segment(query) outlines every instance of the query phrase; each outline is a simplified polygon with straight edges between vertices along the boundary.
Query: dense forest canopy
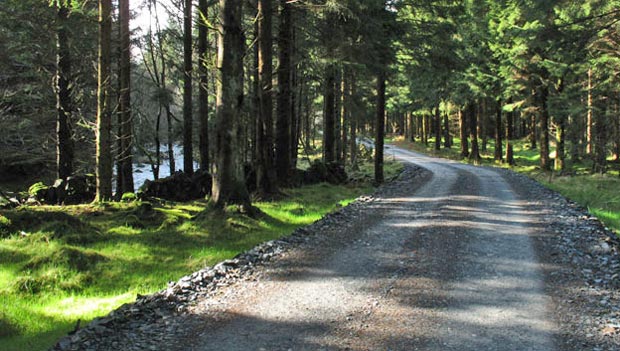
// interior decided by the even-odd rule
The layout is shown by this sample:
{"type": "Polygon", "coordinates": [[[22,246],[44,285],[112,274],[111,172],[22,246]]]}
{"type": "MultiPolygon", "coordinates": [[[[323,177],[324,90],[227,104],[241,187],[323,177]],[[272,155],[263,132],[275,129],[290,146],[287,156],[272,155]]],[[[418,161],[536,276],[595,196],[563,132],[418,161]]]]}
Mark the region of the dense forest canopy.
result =
{"type": "MultiPolygon", "coordinates": [[[[289,185],[300,155],[318,149],[326,163],[355,164],[359,136],[374,136],[380,151],[384,132],[398,133],[427,144],[434,138],[436,148],[451,147],[453,137],[461,138],[461,155],[476,162],[489,142],[495,143],[495,160],[514,164],[511,140],[529,137],[529,147],[540,151],[540,169],[571,172],[574,162],[587,160],[592,172],[605,173],[610,160],[620,160],[620,92],[618,88],[620,0],[493,1],[407,0],[196,0],[73,1],[6,0],[0,11],[0,118],[0,175],[5,179],[29,177],[48,179],[66,178],[76,174],[96,173],[98,199],[107,200],[135,190],[132,167],[137,163],[150,163],[153,178],[182,169],[189,174],[199,169],[214,175],[213,196],[215,203],[249,203],[251,191],[267,196],[289,185]],[[183,149],[183,160],[175,160],[174,149],[183,149]],[[168,170],[160,168],[167,159],[168,170]]],[[[376,153],[376,181],[381,182],[382,152],[376,153]]]]}

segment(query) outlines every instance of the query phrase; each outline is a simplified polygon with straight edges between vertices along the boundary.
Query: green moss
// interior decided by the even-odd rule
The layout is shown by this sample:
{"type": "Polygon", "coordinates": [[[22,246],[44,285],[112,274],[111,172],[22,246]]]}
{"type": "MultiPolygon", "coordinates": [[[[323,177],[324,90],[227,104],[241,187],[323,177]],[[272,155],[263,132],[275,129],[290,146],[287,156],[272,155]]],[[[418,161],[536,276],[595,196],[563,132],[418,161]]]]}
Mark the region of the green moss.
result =
{"type": "Polygon", "coordinates": [[[132,202],[137,200],[137,197],[135,193],[131,192],[127,192],[127,193],[122,194],[121,199],[122,202],[132,202]]]}
{"type": "Polygon", "coordinates": [[[12,225],[12,221],[6,217],[2,215],[0,215],[0,238],[6,237],[10,235],[13,231],[12,225]]]}
{"type": "Polygon", "coordinates": [[[42,182],[38,182],[33,184],[28,188],[28,194],[31,196],[35,196],[41,191],[49,189],[47,188],[49,187],[42,182]]]}

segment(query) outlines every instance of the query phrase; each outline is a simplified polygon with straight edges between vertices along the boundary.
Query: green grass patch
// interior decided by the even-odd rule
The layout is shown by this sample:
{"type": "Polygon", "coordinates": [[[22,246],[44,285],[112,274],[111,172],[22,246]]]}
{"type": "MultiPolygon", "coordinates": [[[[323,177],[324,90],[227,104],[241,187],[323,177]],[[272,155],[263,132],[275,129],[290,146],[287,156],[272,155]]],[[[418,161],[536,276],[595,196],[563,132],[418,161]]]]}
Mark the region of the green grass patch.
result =
{"type": "Polygon", "coordinates": [[[594,215],[602,221],[605,225],[613,230],[618,234],[620,233],[620,194],[618,190],[620,187],[620,177],[613,175],[583,175],[556,177],[550,177],[539,174],[533,176],[546,186],[560,193],[587,208],[594,215]]]}
{"type": "MultiPolygon", "coordinates": [[[[8,351],[19,350],[45,350],[74,327],[79,318],[84,323],[98,316],[105,315],[122,304],[133,301],[137,294],[148,294],[165,288],[168,281],[175,280],[194,271],[232,257],[262,242],[289,234],[296,228],[313,223],[327,213],[347,204],[360,195],[371,191],[372,166],[361,165],[361,170],[355,173],[359,180],[344,186],[321,184],[285,190],[285,195],[281,200],[254,203],[264,213],[256,218],[251,218],[233,209],[223,212],[210,210],[206,200],[182,204],[155,204],[136,202],[109,203],[98,205],[24,207],[16,210],[0,210],[0,349],[8,351]]],[[[394,177],[403,169],[397,163],[385,162],[386,179],[394,177]]]]}

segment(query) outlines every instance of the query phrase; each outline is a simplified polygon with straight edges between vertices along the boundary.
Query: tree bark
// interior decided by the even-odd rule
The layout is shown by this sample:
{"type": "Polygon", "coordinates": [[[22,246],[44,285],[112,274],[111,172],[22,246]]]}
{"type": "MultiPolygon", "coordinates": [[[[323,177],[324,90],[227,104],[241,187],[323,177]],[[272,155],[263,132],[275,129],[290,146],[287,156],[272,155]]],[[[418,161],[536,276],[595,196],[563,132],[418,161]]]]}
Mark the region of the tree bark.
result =
{"type": "Polygon", "coordinates": [[[594,122],[593,117],[593,107],[592,84],[592,69],[590,68],[587,73],[588,74],[587,87],[587,105],[586,128],[586,154],[591,155],[593,151],[593,126],[594,122]]]}
{"type": "Polygon", "coordinates": [[[594,155],[592,170],[593,173],[603,174],[607,172],[607,155],[608,131],[607,114],[609,107],[609,102],[603,102],[605,104],[597,114],[592,118],[594,119],[593,126],[593,157],[594,155]]]}
{"type": "Polygon", "coordinates": [[[429,119],[428,114],[424,114],[422,117],[422,141],[426,147],[427,145],[428,147],[428,137],[430,132],[429,119]]]}
{"type": "Polygon", "coordinates": [[[347,159],[348,140],[349,129],[351,126],[351,111],[350,106],[351,102],[350,89],[350,74],[348,70],[344,69],[343,73],[342,86],[342,114],[343,118],[342,139],[342,154],[341,156],[343,164],[346,164],[347,159]]]}
{"type": "Polygon", "coordinates": [[[277,111],[278,115],[276,123],[276,164],[275,166],[278,179],[282,184],[288,181],[291,168],[291,129],[292,91],[291,82],[293,43],[292,20],[292,4],[286,0],[280,0],[280,26],[278,38],[279,54],[278,81],[278,102],[277,111]]]}
{"type": "Polygon", "coordinates": [[[488,118],[486,116],[486,99],[482,99],[482,100],[479,104],[480,109],[478,114],[477,112],[478,119],[477,128],[477,134],[481,140],[480,150],[484,153],[487,151],[488,138],[487,137],[487,130],[486,126],[488,118]]]}
{"type": "Polygon", "coordinates": [[[444,114],[444,121],[443,119],[444,125],[444,147],[448,149],[452,147],[452,138],[450,132],[449,111],[448,105],[446,103],[446,110],[444,114]]]}
{"type": "MultiPolygon", "coordinates": [[[[514,112],[513,111],[507,112],[506,117],[506,131],[505,135],[506,139],[506,162],[511,166],[515,165],[515,161],[514,156],[512,141],[514,137],[514,132],[513,117],[514,112]]],[[[509,103],[512,103],[512,100],[509,100],[509,103]]]]}
{"type": "Polygon", "coordinates": [[[435,109],[434,123],[435,129],[435,150],[439,151],[441,148],[441,119],[440,106],[438,103],[435,109]]]}
{"type": "Polygon", "coordinates": [[[530,132],[529,136],[530,140],[530,149],[533,150],[537,149],[537,137],[538,139],[537,132],[537,128],[536,124],[537,124],[536,118],[536,114],[535,113],[531,113],[530,118],[530,132]]]}
{"type": "Polygon", "coordinates": [[[350,161],[353,169],[357,169],[357,139],[358,119],[357,114],[353,109],[355,105],[355,100],[357,91],[355,75],[352,71],[350,77],[350,99],[351,97],[350,105],[351,112],[350,125],[350,161]]]}
{"type": "Polygon", "coordinates": [[[540,149],[540,164],[542,170],[550,170],[551,168],[549,152],[549,119],[548,100],[549,90],[547,86],[541,87],[540,96],[541,109],[540,120],[541,127],[540,134],[541,132],[540,149]]]}
{"type": "Polygon", "coordinates": [[[57,139],[56,147],[57,151],[56,165],[57,171],[57,178],[65,179],[73,174],[73,168],[74,148],[70,121],[72,112],[71,90],[70,87],[71,65],[70,49],[68,43],[67,23],[70,11],[66,0],[62,0],[57,2],[57,55],[56,78],[56,103],[57,121],[56,125],[57,139]]]}
{"type": "Polygon", "coordinates": [[[555,163],[555,170],[562,172],[566,169],[565,158],[565,142],[566,136],[565,138],[566,121],[564,117],[560,117],[557,123],[557,128],[556,132],[557,140],[556,154],[555,163]]]}
{"type": "Polygon", "coordinates": [[[480,159],[478,139],[478,133],[477,122],[479,119],[480,110],[475,103],[469,103],[467,108],[467,112],[470,124],[469,129],[470,129],[471,147],[471,151],[469,155],[469,160],[473,161],[476,164],[480,163],[480,159]]]}
{"type": "Polygon", "coordinates": [[[469,157],[469,145],[467,132],[468,124],[468,113],[463,111],[461,108],[458,112],[460,128],[461,150],[460,155],[464,158],[469,157]]]}
{"type": "Polygon", "coordinates": [[[495,141],[494,160],[500,163],[503,159],[503,155],[502,134],[503,133],[502,126],[502,100],[498,98],[496,107],[495,130],[495,141]]]}
{"type": "MultiPolygon", "coordinates": [[[[563,115],[559,115],[557,119],[556,140],[557,138],[556,149],[555,168],[557,171],[564,172],[566,166],[565,163],[565,156],[566,152],[565,147],[566,131],[565,133],[566,125],[566,121],[567,117],[563,115]]],[[[562,79],[557,90],[558,94],[562,94],[564,87],[564,80],[562,79]]]]}
{"type": "Polygon", "coordinates": [[[213,178],[212,193],[212,200],[217,208],[222,208],[228,204],[240,204],[246,206],[250,206],[250,198],[244,180],[243,168],[238,151],[239,142],[238,128],[240,121],[244,90],[243,83],[244,78],[243,71],[244,38],[241,24],[242,16],[242,1],[234,0],[219,0],[220,10],[218,54],[218,71],[216,105],[215,134],[215,157],[216,171],[213,178]]]}
{"type": "Polygon", "coordinates": [[[111,0],[99,0],[99,39],[98,62],[97,116],[96,141],[96,193],[95,202],[110,201],[112,197],[112,167],[111,144],[111,116],[109,103],[111,72],[110,58],[111,54],[111,0]]]}
{"type": "MultiPolygon", "coordinates": [[[[300,125],[300,109],[298,109],[298,105],[300,105],[303,82],[300,82],[300,78],[297,71],[297,66],[293,63],[291,65],[291,124],[290,153],[291,161],[290,168],[291,170],[296,168],[297,164],[298,145],[300,125]]],[[[293,32],[291,36],[292,44],[293,48],[291,61],[295,62],[295,31],[293,26],[292,30],[293,32]]]]}
{"type": "Polygon", "coordinates": [[[376,124],[375,153],[375,160],[374,164],[375,172],[375,184],[380,184],[384,182],[384,174],[383,170],[384,156],[384,140],[385,118],[385,102],[386,82],[385,73],[381,72],[378,76],[377,81],[377,101],[376,124]]]}
{"type": "Polygon", "coordinates": [[[118,157],[119,171],[117,175],[117,197],[120,198],[125,192],[134,192],[132,157],[133,135],[131,108],[131,84],[130,71],[131,67],[130,54],[130,35],[129,22],[130,18],[129,5],[129,0],[119,0],[119,7],[120,37],[120,64],[119,81],[120,85],[119,106],[119,144],[120,148],[118,157]]]}
{"type": "Polygon", "coordinates": [[[257,128],[257,135],[256,139],[258,160],[256,169],[257,175],[257,188],[261,195],[274,194],[277,190],[276,174],[273,165],[274,156],[273,151],[273,88],[272,79],[273,61],[272,48],[273,44],[272,31],[272,0],[258,0],[258,7],[258,88],[259,110],[257,128]]]}
{"type": "Polygon", "coordinates": [[[613,94],[615,95],[614,108],[612,113],[613,119],[612,123],[613,127],[613,161],[617,163],[620,162],[620,115],[619,117],[620,108],[619,103],[620,93],[616,92],[613,94]]]}
{"type": "Polygon", "coordinates": [[[200,125],[199,130],[200,169],[204,171],[209,171],[210,162],[209,145],[209,123],[208,86],[209,82],[208,71],[208,29],[206,20],[208,13],[208,4],[207,0],[199,0],[198,33],[198,47],[199,63],[198,67],[199,73],[199,110],[198,112],[200,125]]]}
{"type": "Polygon", "coordinates": [[[335,151],[335,98],[334,94],[335,74],[333,66],[329,65],[326,69],[325,91],[324,98],[324,107],[325,111],[324,116],[324,162],[334,162],[336,158],[335,151]]]}
{"type": "Polygon", "coordinates": [[[183,43],[184,60],[183,77],[183,160],[184,172],[187,174],[193,174],[193,143],[192,139],[193,129],[193,120],[192,111],[193,107],[192,98],[193,93],[192,90],[192,0],[184,0],[184,19],[183,24],[184,28],[183,43]]]}
{"type": "Polygon", "coordinates": [[[341,136],[342,134],[342,71],[341,67],[336,67],[336,77],[334,86],[335,102],[335,124],[334,133],[335,137],[336,159],[337,162],[342,164],[342,156],[343,144],[341,136]]]}

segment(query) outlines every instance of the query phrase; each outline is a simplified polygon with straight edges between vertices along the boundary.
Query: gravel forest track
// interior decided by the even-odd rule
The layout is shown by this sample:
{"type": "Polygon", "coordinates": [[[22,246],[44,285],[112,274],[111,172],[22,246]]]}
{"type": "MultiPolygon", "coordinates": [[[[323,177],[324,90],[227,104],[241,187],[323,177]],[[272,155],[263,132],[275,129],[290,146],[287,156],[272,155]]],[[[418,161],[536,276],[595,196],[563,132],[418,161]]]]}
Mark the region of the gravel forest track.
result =
{"type": "Polygon", "coordinates": [[[386,153],[425,169],[414,181],[404,180],[363,209],[358,219],[331,230],[314,243],[289,251],[267,266],[252,279],[241,281],[195,306],[186,322],[187,337],[174,348],[181,350],[530,350],[559,350],[559,327],[553,316],[551,298],[545,294],[545,282],[532,239],[543,224],[539,216],[523,203],[499,171],[434,158],[392,147],[386,153]]]}
{"type": "Polygon", "coordinates": [[[400,177],[379,187],[373,196],[365,196],[286,237],[263,244],[212,267],[206,267],[169,284],[168,288],[123,306],[60,339],[52,351],[235,350],[500,350],[619,351],[620,343],[620,240],[582,207],[522,175],[507,170],[473,166],[433,158],[387,146],[386,155],[399,158],[406,166],[400,177]]]}

